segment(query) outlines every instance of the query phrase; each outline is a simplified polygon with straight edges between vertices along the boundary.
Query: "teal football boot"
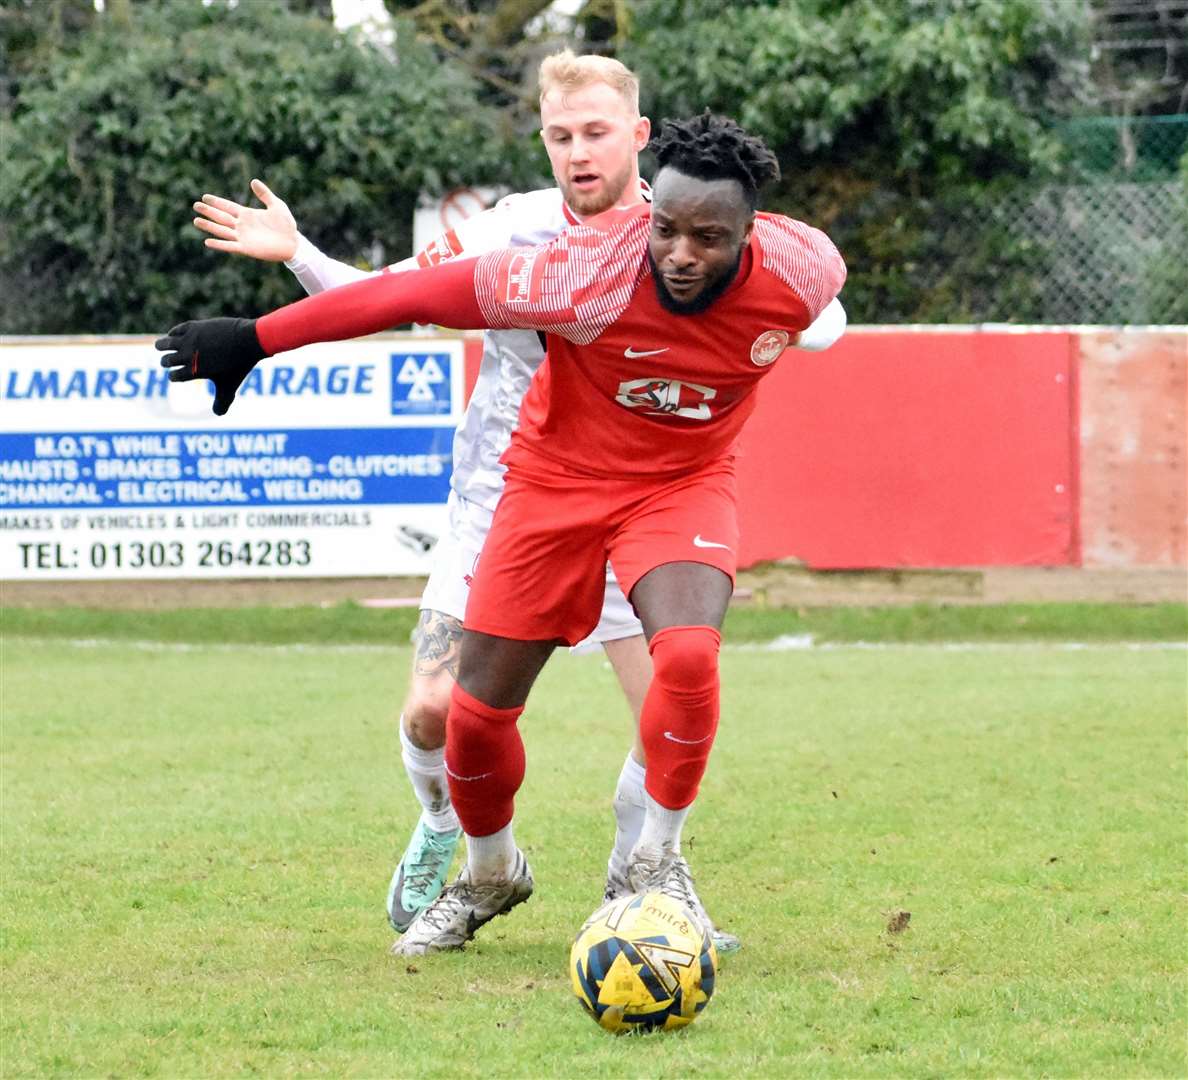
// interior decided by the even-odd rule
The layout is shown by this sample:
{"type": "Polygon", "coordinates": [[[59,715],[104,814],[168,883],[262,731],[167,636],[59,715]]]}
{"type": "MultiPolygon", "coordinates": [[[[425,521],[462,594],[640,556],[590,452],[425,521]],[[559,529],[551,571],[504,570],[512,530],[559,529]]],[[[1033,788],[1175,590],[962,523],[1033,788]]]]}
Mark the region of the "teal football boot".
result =
{"type": "Polygon", "coordinates": [[[401,860],[393,875],[388,892],[386,907],[389,921],[396,933],[403,933],[421,912],[430,906],[441,893],[462,833],[460,828],[444,832],[435,832],[419,821],[401,860]]]}

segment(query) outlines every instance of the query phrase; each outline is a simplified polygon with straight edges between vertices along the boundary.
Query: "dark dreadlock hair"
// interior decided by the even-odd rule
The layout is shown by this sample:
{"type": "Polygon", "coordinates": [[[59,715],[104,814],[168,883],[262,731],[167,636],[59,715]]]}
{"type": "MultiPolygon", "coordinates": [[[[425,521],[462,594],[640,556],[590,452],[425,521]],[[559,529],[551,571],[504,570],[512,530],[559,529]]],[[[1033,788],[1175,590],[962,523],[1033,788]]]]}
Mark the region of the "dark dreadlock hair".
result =
{"type": "Polygon", "coordinates": [[[752,212],[757,207],[759,189],[780,177],[780,171],[776,157],[759,137],[750,135],[735,122],[727,117],[712,115],[708,109],[701,115],[684,121],[666,120],[661,122],[659,133],[651,140],[649,147],[655,155],[659,168],[670,166],[687,175],[703,180],[736,179],[742,185],[752,212]]]}

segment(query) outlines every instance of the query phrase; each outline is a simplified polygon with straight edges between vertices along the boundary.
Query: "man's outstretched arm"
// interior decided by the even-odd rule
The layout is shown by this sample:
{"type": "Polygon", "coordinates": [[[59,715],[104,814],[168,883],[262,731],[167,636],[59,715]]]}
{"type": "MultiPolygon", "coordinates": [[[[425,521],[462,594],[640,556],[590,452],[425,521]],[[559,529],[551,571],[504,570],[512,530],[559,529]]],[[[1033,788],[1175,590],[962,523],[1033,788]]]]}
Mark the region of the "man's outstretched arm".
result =
{"type": "Polygon", "coordinates": [[[164,354],[160,364],[170,369],[171,382],[210,379],[215,386],[214,414],[224,415],[243,381],[261,358],[316,342],[355,338],[408,322],[431,323],[459,329],[486,328],[488,324],[477,302],[474,277],[478,259],[449,261],[424,270],[381,275],[301,300],[254,320],[224,318],[189,321],[174,327],[154,344],[164,354]]]}
{"type": "Polygon", "coordinates": [[[405,323],[436,324],[458,329],[504,329],[514,327],[558,334],[578,344],[591,343],[625,306],[642,270],[649,224],[646,214],[634,214],[610,230],[576,226],[544,245],[492,251],[476,259],[453,259],[422,269],[381,275],[315,295],[254,320],[216,319],[182,323],[156,342],[173,382],[207,378],[216,385],[215,414],[225,414],[245,377],[261,358],[309,344],[359,337],[405,323]],[[580,295],[584,314],[574,305],[580,295]]]}
{"type": "Polygon", "coordinates": [[[266,356],[316,342],[350,339],[378,332],[406,323],[434,324],[455,329],[485,329],[488,325],[477,301],[474,275],[479,259],[449,261],[430,268],[376,276],[366,280],[324,292],[271,312],[257,320],[257,335],[266,356]]]}
{"type": "Polygon", "coordinates": [[[365,270],[328,256],[297,230],[297,224],[287,204],[259,179],[251,180],[251,190],[264,206],[252,207],[209,193],[193,204],[195,228],[208,235],[204,242],[207,248],[266,261],[283,261],[310,296],[379,274],[428,267],[451,258],[468,258],[511,247],[513,217],[507,199],[462,221],[457,227],[439,236],[414,255],[378,270],[365,270]]]}

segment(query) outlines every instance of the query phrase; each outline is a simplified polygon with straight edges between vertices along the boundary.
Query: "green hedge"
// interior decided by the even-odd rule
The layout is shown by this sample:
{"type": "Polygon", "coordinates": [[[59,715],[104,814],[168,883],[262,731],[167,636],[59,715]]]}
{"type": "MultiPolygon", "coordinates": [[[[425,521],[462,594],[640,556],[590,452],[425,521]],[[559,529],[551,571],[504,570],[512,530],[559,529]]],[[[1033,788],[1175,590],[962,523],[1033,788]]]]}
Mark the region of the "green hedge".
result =
{"type": "Polygon", "coordinates": [[[130,25],[104,17],[53,60],[45,77],[23,87],[12,115],[3,121],[4,166],[0,180],[0,331],[9,333],[150,332],[167,328],[180,314],[257,313],[301,295],[290,276],[277,268],[204,250],[189,204],[208,190],[247,202],[249,179],[260,175],[287,200],[310,238],[341,259],[379,250],[400,258],[409,251],[413,209],[419,192],[479,181],[519,182],[525,173],[522,157],[497,112],[477,107],[472,83],[404,33],[395,62],[320,18],[293,14],[271,0],[253,0],[233,8],[195,3],[134,8],[130,25]]]}

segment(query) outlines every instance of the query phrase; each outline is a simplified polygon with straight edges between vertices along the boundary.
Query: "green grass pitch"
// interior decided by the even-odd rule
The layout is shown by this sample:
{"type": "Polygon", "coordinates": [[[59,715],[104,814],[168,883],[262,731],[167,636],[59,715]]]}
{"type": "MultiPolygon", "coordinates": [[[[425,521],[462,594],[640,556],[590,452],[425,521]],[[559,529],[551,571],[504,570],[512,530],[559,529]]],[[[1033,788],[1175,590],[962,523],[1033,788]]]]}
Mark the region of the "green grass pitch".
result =
{"type": "Polygon", "coordinates": [[[610,793],[628,743],[628,714],[600,657],[555,657],[522,720],[529,772],[518,802],[517,837],[532,861],[539,889],[528,904],[488,926],[465,953],[409,961],[391,956],[382,902],[394,859],[415,816],[399,764],[393,724],[410,661],[409,647],[93,644],[23,636],[14,620],[3,635],[3,958],[0,1074],[19,1076],[814,1077],[1180,1077],[1185,1075],[1185,650],[1098,643],[1076,650],[1043,643],[853,647],[777,652],[730,647],[723,652],[723,722],[701,798],[686,830],[687,851],[709,911],[745,939],[742,952],[723,961],[716,996],[698,1022],[679,1034],[615,1040],[586,1019],[567,986],[570,937],[600,898],[611,831],[610,793]],[[911,912],[906,930],[887,929],[896,911],[911,912]]]}

